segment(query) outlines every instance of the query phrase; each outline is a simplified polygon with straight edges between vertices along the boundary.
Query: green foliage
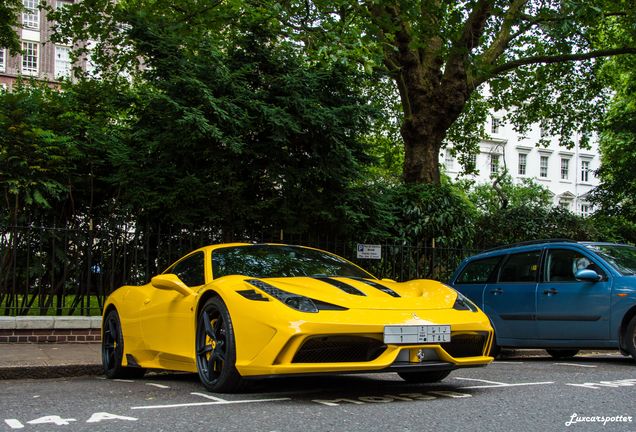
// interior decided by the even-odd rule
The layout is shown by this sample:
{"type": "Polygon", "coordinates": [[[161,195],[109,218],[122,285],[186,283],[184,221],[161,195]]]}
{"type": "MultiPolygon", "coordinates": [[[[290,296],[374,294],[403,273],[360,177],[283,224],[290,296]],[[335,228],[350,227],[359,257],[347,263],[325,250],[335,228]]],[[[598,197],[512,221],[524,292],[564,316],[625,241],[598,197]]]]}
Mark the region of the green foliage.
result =
{"type": "Polygon", "coordinates": [[[476,214],[475,208],[460,189],[450,184],[440,186],[428,185],[399,185],[392,190],[390,200],[392,209],[395,214],[394,236],[402,243],[416,244],[422,246],[434,246],[446,248],[464,248],[469,247],[475,233],[473,225],[476,214]]]}
{"type": "Polygon", "coordinates": [[[603,213],[611,215],[617,215],[631,222],[636,221],[636,173],[634,169],[636,162],[636,59],[632,58],[614,62],[606,70],[607,75],[611,79],[615,93],[604,123],[601,135],[600,146],[602,166],[598,173],[600,180],[600,186],[593,192],[593,200],[600,206],[603,213]]]}
{"type": "Polygon", "coordinates": [[[23,9],[23,5],[22,0],[3,0],[0,4],[0,49],[8,48],[10,53],[17,54],[21,49],[20,42],[17,34],[14,28],[19,26],[18,18],[23,9]]]}
{"type": "Polygon", "coordinates": [[[490,184],[481,184],[474,187],[469,194],[470,199],[477,207],[482,212],[489,214],[495,213],[503,207],[522,207],[531,209],[534,208],[546,208],[550,206],[552,202],[552,196],[550,191],[543,186],[538,184],[532,179],[523,179],[521,183],[517,184],[513,183],[511,175],[504,175],[498,183],[497,189],[490,184]]]}
{"type": "Polygon", "coordinates": [[[29,85],[18,85],[14,92],[0,92],[0,186],[3,192],[3,207],[7,210],[4,214],[5,222],[9,221],[15,222],[23,209],[40,207],[50,208],[52,203],[67,191],[67,177],[71,168],[68,162],[74,151],[74,144],[65,136],[56,133],[55,119],[65,112],[58,94],[45,86],[29,85]]]}

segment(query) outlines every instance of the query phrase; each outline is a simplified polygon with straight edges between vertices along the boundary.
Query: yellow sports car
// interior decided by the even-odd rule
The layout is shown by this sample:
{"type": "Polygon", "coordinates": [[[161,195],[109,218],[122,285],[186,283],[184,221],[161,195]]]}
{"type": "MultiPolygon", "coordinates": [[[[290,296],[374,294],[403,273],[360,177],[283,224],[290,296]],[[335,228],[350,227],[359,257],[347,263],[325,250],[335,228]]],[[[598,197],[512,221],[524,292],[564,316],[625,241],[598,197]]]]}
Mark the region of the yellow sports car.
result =
{"type": "Polygon", "coordinates": [[[488,356],[493,334],[488,318],[469,300],[450,287],[432,280],[416,280],[400,283],[375,277],[341,257],[313,248],[274,244],[243,244],[235,243],[203,247],[188,254],[144,286],[123,286],[109,295],[104,308],[102,331],[102,354],[104,371],[108,378],[142,376],[146,368],[197,372],[206,389],[216,392],[232,392],[244,379],[276,375],[342,373],[396,372],[408,382],[434,382],[443,379],[455,368],[488,365],[493,359],[488,356]]]}

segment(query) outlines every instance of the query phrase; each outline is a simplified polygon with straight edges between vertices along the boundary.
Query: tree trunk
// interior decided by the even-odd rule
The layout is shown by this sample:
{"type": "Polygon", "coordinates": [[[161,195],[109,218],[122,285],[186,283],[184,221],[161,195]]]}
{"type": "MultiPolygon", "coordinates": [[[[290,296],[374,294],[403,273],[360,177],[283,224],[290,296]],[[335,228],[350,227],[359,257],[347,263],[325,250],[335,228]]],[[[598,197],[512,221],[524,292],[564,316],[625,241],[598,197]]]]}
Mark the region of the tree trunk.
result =
{"type": "MultiPolygon", "coordinates": [[[[405,156],[403,172],[403,180],[408,184],[424,183],[433,184],[440,184],[439,153],[445,133],[435,129],[432,123],[424,124],[424,118],[418,121],[414,119],[405,119],[401,128],[401,134],[404,141],[405,151],[405,156]]],[[[425,117],[418,115],[419,118],[425,117]]]]}

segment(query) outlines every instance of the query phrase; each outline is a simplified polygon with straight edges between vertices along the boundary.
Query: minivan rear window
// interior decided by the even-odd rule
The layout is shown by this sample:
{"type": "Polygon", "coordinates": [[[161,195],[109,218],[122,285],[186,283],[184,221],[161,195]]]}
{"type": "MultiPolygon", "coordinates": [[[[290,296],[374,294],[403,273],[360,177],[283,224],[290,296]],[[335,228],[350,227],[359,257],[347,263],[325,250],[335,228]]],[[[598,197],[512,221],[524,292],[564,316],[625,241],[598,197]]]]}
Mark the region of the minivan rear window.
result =
{"type": "Polygon", "coordinates": [[[539,261],[541,254],[541,250],[521,253],[510,255],[502,267],[499,276],[499,282],[535,282],[537,278],[539,266],[539,261]]]}
{"type": "Polygon", "coordinates": [[[466,266],[455,282],[457,284],[468,284],[487,283],[490,277],[500,260],[500,257],[493,257],[474,261],[466,266]]]}

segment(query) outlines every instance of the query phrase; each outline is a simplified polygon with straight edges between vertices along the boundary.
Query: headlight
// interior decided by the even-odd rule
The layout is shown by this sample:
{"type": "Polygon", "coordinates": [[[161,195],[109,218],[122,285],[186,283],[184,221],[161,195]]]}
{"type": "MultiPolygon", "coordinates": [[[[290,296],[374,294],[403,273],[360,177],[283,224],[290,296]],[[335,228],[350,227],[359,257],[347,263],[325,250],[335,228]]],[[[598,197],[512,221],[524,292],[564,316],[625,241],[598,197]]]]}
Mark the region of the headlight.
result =
{"type": "Polygon", "coordinates": [[[477,312],[478,310],[477,306],[470,300],[462,294],[458,292],[457,293],[457,298],[453,306],[453,309],[460,310],[469,310],[473,312],[477,312]]]}
{"type": "Polygon", "coordinates": [[[262,290],[291,308],[302,312],[317,313],[319,310],[313,300],[309,298],[281,290],[265,282],[254,279],[244,281],[262,290]]]}

